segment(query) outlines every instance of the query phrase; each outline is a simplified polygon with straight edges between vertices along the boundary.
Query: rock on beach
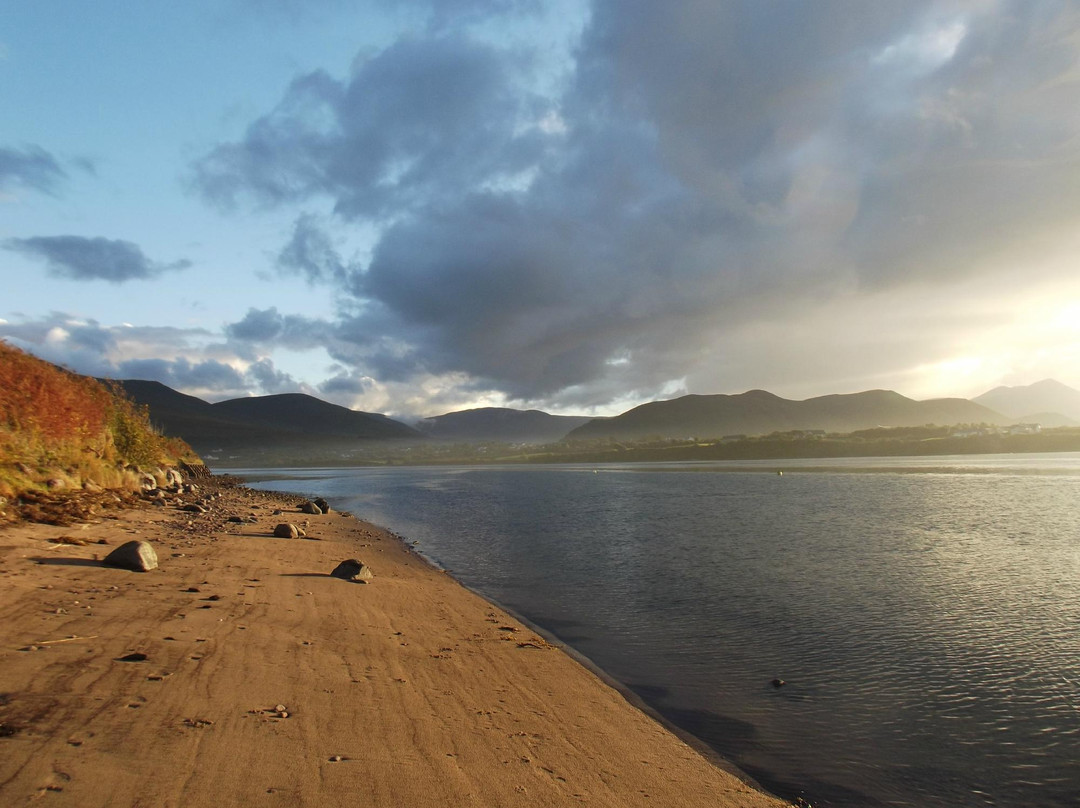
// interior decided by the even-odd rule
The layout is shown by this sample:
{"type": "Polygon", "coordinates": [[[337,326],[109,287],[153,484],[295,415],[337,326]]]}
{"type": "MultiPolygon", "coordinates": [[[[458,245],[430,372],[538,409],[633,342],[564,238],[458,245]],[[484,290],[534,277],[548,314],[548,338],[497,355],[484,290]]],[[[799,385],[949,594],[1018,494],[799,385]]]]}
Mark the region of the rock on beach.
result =
{"type": "Polygon", "coordinates": [[[107,555],[103,561],[106,565],[138,572],[145,572],[158,567],[158,561],[156,552],[151,544],[145,541],[133,540],[118,547],[107,555]]]}
{"type": "Polygon", "coordinates": [[[365,583],[374,577],[370,568],[358,559],[348,559],[340,563],[330,574],[330,576],[353,582],[365,583]]]}

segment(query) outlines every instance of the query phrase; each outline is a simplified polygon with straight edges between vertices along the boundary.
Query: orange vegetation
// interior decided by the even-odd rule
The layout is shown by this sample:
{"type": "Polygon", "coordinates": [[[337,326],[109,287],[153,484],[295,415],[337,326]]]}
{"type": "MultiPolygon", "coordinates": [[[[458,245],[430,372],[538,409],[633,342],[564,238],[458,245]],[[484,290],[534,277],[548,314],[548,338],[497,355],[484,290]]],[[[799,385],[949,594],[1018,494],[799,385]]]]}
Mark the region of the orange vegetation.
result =
{"type": "Polygon", "coordinates": [[[88,481],[108,487],[124,485],[124,469],[130,465],[169,465],[195,456],[184,442],[163,437],[152,428],[146,410],[133,403],[118,386],[107,386],[93,379],[72,373],[0,341],[0,497],[43,485],[51,479],[65,486],[78,486],[88,481]]]}

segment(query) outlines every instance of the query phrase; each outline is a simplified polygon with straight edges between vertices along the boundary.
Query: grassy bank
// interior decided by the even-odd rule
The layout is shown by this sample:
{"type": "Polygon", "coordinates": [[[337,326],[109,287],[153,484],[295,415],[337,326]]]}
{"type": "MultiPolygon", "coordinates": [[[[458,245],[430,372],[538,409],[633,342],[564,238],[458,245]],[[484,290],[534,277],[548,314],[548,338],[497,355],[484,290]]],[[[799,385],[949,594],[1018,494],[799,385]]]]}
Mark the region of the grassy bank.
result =
{"type": "Polygon", "coordinates": [[[0,497],[10,498],[29,491],[137,487],[141,474],[159,475],[162,467],[174,466],[181,462],[200,462],[191,448],[180,439],[164,437],[152,427],[146,410],[133,403],[120,389],[59,368],[0,341],[0,497]]]}

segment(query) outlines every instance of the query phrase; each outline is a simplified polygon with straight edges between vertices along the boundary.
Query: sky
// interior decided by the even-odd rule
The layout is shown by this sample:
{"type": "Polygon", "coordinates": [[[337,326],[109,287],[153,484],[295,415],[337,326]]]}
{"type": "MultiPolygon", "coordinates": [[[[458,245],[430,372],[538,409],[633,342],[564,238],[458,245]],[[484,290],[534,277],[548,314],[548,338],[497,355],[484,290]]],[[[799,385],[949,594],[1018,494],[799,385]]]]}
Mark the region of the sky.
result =
{"type": "Polygon", "coordinates": [[[763,388],[790,399],[885,388],[916,398],[967,396],[1051,378],[1080,389],[1080,3],[1075,0],[467,0],[139,0],[10,0],[0,6],[0,338],[81,373],[156,380],[208,400],[300,391],[353,408],[410,418],[479,406],[533,407],[555,413],[614,414],[647,400],[763,388]]]}

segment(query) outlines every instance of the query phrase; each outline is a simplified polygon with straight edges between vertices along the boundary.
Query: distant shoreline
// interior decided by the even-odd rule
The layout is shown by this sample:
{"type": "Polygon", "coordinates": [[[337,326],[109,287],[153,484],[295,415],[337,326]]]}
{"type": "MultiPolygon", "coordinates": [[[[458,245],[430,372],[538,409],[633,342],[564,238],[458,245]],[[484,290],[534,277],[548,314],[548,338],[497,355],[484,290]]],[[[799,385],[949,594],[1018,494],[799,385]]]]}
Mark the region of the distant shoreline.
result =
{"type": "Polygon", "coordinates": [[[508,446],[500,444],[425,446],[352,446],[340,440],[326,444],[310,443],[251,447],[247,446],[201,453],[211,467],[225,471],[233,468],[464,465],[654,463],[691,462],[824,460],[883,457],[906,457],[919,458],[958,455],[1021,454],[1042,454],[1080,451],[1080,428],[1062,428],[1034,434],[928,438],[923,439],[827,437],[798,439],[765,436],[733,441],[698,441],[631,444],[613,442],[604,446],[573,447],[563,446],[508,446]]]}

